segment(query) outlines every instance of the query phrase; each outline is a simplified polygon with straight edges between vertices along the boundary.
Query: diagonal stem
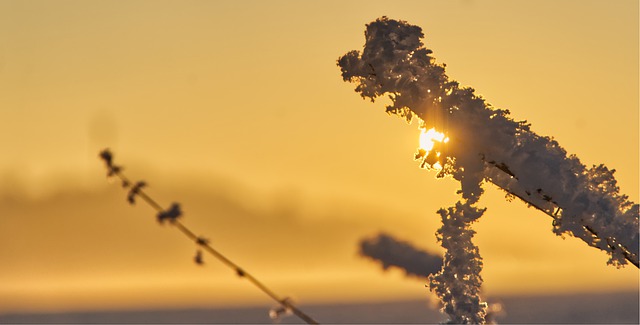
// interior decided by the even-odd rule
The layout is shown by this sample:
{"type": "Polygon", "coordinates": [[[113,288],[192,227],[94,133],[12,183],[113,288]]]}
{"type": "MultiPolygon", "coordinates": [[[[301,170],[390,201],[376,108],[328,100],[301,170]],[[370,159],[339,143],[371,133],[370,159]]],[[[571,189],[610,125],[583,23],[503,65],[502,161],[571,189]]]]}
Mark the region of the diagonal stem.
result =
{"type": "MultiPolygon", "coordinates": [[[[555,211],[551,211],[542,207],[527,199],[524,196],[517,193],[489,179],[492,183],[506,192],[518,198],[538,210],[546,214],[555,220],[558,218],[557,215],[563,209],[560,207],[555,205],[555,211]]],[[[619,249],[622,253],[627,261],[639,268],[640,268],[640,264],[638,258],[625,247],[612,238],[605,238],[608,247],[614,250],[619,249]]],[[[597,238],[602,239],[593,228],[585,224],[582,228],[597,238]]],[[[507,172],[502,168],[493,164],[487,163],[487,165],[491,166],[513,177],[516,177],[507,168],[507,172]]]]}
{"type": "MultiPolygon", "coordinates": [[[[289,299],[279,297],[279,296],[251,274],[247,272],[239,266],[214,248],[207,242],[203,240],[181,222],[178,220],[172,220],[170,223],[186,236],[200,246],[206,251],[223,263],[234,270],[238,276],[246,278],[250,282],[271,298],[280,304],[284,308],[290,311],[308,324],[319,324],[318,322],[291,303],[289,299]]],[[[159,213],[165,210],[155,200],[145,193],[143,189],[137,189],[137,195],[150,205],[154,209],[159,213]]],[[[118,169],[111,169],[116,176],[125,184],[131,184],[128,178],[118,169]]]]}

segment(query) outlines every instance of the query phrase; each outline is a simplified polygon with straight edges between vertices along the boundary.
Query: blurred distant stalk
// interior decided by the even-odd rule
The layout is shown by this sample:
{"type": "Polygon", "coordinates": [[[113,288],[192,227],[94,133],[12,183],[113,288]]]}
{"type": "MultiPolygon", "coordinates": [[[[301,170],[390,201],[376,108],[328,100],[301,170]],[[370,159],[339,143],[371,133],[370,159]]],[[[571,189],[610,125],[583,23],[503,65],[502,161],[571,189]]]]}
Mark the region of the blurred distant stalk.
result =
{"type": "MultiPolygon", "coordinates": [[[[140,181],[133,184],[122,172],[122,167],[113,163],[113,155],[109,149],[104,149],[99,156],[105,162],[108,177],[119,177],[123,188],[130,188],[127,199],[129,203],[134,204],[136,196],[141,198],[157,211],[157,216],[158,222],[162,223],[166,220],[201,248],[209,253],[226,265],[234,270],[239,277],[245,278],[263,292],[278,303],[282,307],[269,313],[270,317],[274,319],[285,313],[293,313],[304,321],[309,324],[317,324],[319,323],[309,316],[294,305],[288,297],[282,298],[249,273],[211,246],[206,238],[197,235],[183,224],[179,219],[182,214],[179,203],[173,203],[168,210],[163,209],[157,202],[144,192],[142,188],[146,186],[146,182],[140,181]]],[[[199,252],[196,256],[196,263],[203,264],[199,252]]]]}

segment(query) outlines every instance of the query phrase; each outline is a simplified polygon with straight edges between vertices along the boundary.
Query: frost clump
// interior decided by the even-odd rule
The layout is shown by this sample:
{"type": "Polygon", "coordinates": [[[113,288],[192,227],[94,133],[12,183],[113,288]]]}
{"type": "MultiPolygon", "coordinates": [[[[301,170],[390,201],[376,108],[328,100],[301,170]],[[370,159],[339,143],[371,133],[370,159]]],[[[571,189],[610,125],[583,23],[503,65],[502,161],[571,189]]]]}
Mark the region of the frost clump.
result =
{"type": "Polygon", "coordinates": [[[420,27],[383,17],[367,25],[364,51],[351,51],[338,60],[343,79],[357,84],[356,90],[363,97],[373,100],[387,94],[393,103],[386,108],[388,112],[410,119],[418,116],[425,129],[435,127],[442,130],[450,140],[448,144],[438,144],[433,150],[440,151],[439,161],[448,175],[461,182],[463,198],[467,198],[472,193],[479,193],[482,180],[491,182],[555,217],[553,230],[559,234],[566,233],[580,238],[590,245],[606,251],[611,256],[610,263],[621,266],[630,261],[637,265],[639,245],[638,205],[628,200],[628,196],[620,194],[614,175],[615,170],[600,165],[588,168],[574,155],[570,155],[552,138],[535,134],[526,121],[515,121],[509,117],[510,111],[494,108],[470,88],[461,86],[445,74],[445,65],[436,63],[431,50],[425,48],[421,40],[424,36],[420,27]]]}
{"type": "Polygon", "coordinates": [[[352,51],[339,58],[338,63],[344,80],[356,84],[356,91],[363,97],[373,101],[383,95],[388,95],[392,102],[385,110],[411,121],[414,117],[419,119],[423,129],[436,128],[450,138],[447,143],[437,142],[432,149],[437,155],[419,151],[416,156],[424,167],[440,166],[438,177],[450,176],[460,182],[462,199],[453,207],[439,211],[444,224],[436,236],[447,250],[442,271],[432,278],[430,286],[445,302],[445,310],[454,322],[483,323],[484,307],[477,295],[482,280],[479,275],[482,265],[478,249],[471,241],[474,232],[469,225],[485,211],[474,206],[482,192],[482,182],[491,182],[506,191],[510,197],[517,197],[553,218],[553,231],[559,235],[567,234],[579,238],[591,246],[607,252],[610,264],[620,267],[628,263],[638,266],[639,234],[639,207],[619,192],[613,169],[600,165],[588,168],[574,155],[570,155],[552,138],[534,133],[526,121],[516,121],[509,117],[510,111],[494,108],[470,88],[461,86],[445,74],[445,65],[436,63],[431,50],[424,48],[422,28],[404,22],[383,17],[367,25],[365,33],[366,42],[363,51],[352,51]]]}

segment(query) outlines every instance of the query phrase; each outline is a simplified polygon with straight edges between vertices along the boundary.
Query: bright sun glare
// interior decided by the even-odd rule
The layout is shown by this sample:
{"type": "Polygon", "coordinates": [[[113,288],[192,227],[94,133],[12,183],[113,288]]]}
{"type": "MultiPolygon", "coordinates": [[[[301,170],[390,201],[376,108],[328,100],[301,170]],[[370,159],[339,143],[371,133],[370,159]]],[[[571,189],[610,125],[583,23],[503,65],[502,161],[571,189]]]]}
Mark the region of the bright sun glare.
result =
{"type": "MultiPolygon", "coordinates": [[[[432,128],[426,131],[423,128],[419,139],[419,145],[421,149],[425,150],[428,155],[435,145],[435,141],[446,143],[450,140],[442,133],[435,130],[435,128],[432,128]]],[[[442,166],[439,161],[433,164],[432,167],[436,169],[442,169],[442,166]]],[[[440,156],[440,152],[436,152],[436,156],[438,157],[440,156]]]]}
{"type": "Polygon", "coordinates": [[[423,129],[420,135],[419,144],[420,148],[424,149],[427,153],[431,151],[434,146],[436,141],[441,142],[447,143],[450,139],[444,135],[444,134],[435,130],[435,128],[432,128],[426,131],[423,129]]]}

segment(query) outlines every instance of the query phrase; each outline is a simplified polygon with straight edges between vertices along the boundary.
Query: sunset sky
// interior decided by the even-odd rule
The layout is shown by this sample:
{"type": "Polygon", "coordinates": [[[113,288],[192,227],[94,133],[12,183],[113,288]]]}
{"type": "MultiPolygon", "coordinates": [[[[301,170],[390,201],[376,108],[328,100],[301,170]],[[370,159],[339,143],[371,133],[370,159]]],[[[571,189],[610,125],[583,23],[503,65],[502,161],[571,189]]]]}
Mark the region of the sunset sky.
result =
{"type": "MultiPolygon", "coordinates": [[[[281,294],[302,303],[419,299],[432,296],[421,280],[406,277],[398,270],[383,272],[376,264],[357,255],[358,240],[384,231],[434,253],[442,253],[434,234],[440,223],[436,210],[456,202],[458,184],[450,179],[438,180],[412,160],[419,138],[419,127],[384,113],[385,100],[365,102],[341,76],[335,60],[348,51],[363,48],[365,25],[383,15],[423,27],[425,43],[439,63],[446,63],[448,77],[473,88],[495,107],[509,109],[516,120],[528,120],[537,134],[552,136],[587,166],[602,163],[615,170],[622,193],[639,202],[638,2],[634,0],[606,1],[476,1],[170,1],[0,0],[0,312],[273,304],[267,297],[210,256],[202,268],[191,262],[197,248],[173,228],[156,224],[154,211],[140,202],[133,207],[126,204],[126,193],[116,183],[108,182],[97,152],[109,146],[129,177],[149,182],[149,193],[166,206],[175,200],[183,205],[185,225],[211,240],[211,244],[281,294]]],[[[638,268],[606,266],[607,256],[577,239],[554,236],[550,218],[518,201],[508,202],[497,188],[485,183],[486,192],[479,204],[489,209],[474,227],[483,262],[484,293],[489,296],[639,290],[638,268]]]]}

